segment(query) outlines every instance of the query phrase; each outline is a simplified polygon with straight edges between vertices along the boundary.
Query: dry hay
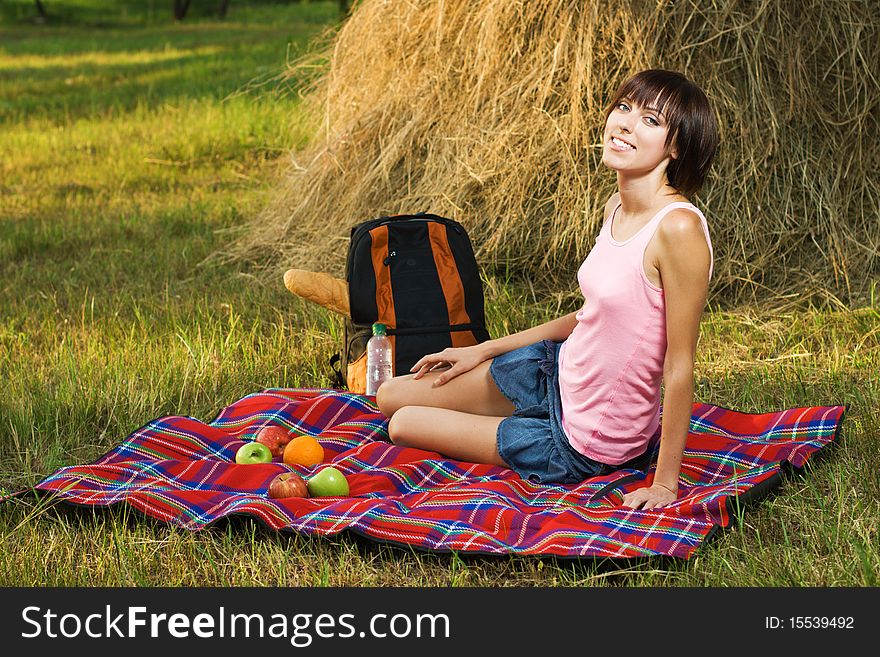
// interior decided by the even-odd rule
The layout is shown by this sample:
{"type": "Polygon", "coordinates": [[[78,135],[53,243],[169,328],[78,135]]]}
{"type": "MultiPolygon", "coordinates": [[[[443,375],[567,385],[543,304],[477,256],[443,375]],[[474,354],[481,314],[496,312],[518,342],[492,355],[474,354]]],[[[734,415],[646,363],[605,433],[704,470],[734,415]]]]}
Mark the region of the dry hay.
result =
{"type": "Polygon", "coordinates": [[[707,213],[716,260],[709,302],[726,306],[752,302],[786,304],[791,299],[848,304],[865,297],[878,272],[880,185],[878,105],[880,98],[880,2],[852,0],[669,2],[555,0],[363,0],[323,49],[289,67],[287,82],[317,70],[304,96],[316,121],[316,137],[305,151],[293,153],[291,169],[275,198],[236,241],[231,255],[252,261],[280,283],[282,272],[291,265],[342,275],[350,226],[381,214],[427,211],[455,218],[467,227],[486,271],[530,279],[542,288],[577,297],[575,271],[594,241],[605,200],[615,190],[615,177],[601,163],[602,113],[616,85],[631,74],[648,66],[680,70],[706,89],[720,121],[721,146],[712,175],[695,202],[707,213]]]}

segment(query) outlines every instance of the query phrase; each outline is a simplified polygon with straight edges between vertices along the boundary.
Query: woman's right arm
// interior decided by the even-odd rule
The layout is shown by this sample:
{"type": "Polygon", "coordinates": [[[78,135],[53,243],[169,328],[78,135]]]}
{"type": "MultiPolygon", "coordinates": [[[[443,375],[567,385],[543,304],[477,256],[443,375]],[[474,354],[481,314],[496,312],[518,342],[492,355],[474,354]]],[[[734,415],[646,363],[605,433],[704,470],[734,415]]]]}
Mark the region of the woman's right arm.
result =
{"type": "Polygon", "coordinates": [[[482,362],[513,350],[547,339],[559,342],[564,341],[571,333],[577,324],[576,311],[569,314],[523,331],[468,347],[451,347],[437,353],[426,355],[416,362],[411,371],[415,374],[414,378],[419,379],[427,372],[440,366],[448,365],[451,367],[436,379],[435,385],[441,385],[456,376],[472,369],[482,362]]]}
{"type": "MultiPolygon", "coordinates": [[[[577,325],[576,311],[564,316],[514,334],[466,347],[450,347],[441,352],[427,355],[420,359],[411,369],[415,379],[423,377],[425,373],[440,366],[449,365],[449,369],[436,379],[434,385],[441,385],[454,377],[475,367],[482,362],[513,350],[547,339],[559,342],[566,340],[577,325]]],[[[611,214],[620,202],[620,195],[616,191],[605,203],[603,222],[607,223],[611,214]]]]}
{"type": "Polygon", "coordinates": [[[564,316],[534,327],[506,336],[484,342],[477,346],[482,347],[486,358],[492,358],[508,352],[546,339],[561,342],[567,339],[577,325],[576,311],[564,316]]]}

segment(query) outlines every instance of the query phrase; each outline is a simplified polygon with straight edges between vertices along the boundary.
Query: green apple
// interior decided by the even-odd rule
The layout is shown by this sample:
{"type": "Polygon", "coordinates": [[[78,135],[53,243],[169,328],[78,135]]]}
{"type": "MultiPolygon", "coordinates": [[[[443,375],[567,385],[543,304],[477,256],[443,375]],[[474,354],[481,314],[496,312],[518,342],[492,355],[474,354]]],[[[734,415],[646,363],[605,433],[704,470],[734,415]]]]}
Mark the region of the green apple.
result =
{"type": "Polygon", "coordinates": [[[349,485],[344,475],[337,469],[333,467],[325,467],[320,471],[309,479],[307,486],[310,495],[314,497],[337,496],[345,496],[349,495],[349,485]]]}
{"type": "Polygon", "coordinates": [[[255,442],[247,442],[238,449],[235,456],[236,463],[241,464],[245,464],[268,463],[272,462],[272,453],[269,447],[261,443],[255,442]]]}

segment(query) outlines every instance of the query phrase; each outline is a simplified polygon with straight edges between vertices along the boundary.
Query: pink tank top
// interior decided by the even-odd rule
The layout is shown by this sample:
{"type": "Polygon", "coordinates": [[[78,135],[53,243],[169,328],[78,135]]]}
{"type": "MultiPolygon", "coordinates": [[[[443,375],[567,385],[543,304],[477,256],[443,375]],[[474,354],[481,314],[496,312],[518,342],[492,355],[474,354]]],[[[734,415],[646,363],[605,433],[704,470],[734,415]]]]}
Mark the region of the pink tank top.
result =
{"type": "Polygon", "coordinates": [[[664,291],[649,282],[643,268],[644,253],[663,216],[675,208],[688,208],[700,217],[710,252],[710,279],[712,274],[712,248],[705,216],[691,203],[674,202],[661,209],[642,229],[623,243],[611,237],[611,227],[620,204],[602,227],[594,246],[578,271],[577,278],[586,303],[577,314],[577,325],[561,347],[559,357],[559,379],[563,428],[572,446],[587,457],[611,465],[618,465],[641,454],[659,426],[661,385],[667,341],[664,291]]]}

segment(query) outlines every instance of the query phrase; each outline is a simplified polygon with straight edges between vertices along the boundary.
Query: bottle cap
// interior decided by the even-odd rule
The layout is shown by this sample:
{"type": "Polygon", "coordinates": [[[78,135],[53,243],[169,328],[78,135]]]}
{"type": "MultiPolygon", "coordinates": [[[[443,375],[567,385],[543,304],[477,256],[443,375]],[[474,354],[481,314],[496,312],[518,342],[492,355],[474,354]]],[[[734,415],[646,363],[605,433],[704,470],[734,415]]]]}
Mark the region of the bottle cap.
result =
{"type": "Polygon", "coordinates": [[[386,335],[386,325],[382,323],[374,323],[372,326],[372,331],[373,335],[386,335]]]}

